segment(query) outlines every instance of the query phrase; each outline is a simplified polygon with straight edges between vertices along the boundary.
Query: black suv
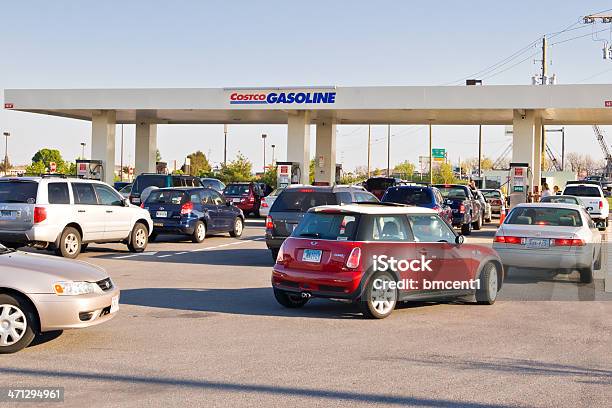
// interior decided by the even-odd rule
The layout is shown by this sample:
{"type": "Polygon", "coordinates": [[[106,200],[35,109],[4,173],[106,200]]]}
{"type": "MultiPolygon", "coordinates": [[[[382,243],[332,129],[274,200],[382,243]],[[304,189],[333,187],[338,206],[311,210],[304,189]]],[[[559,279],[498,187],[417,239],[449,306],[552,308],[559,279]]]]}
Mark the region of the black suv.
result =
{"type": "Polygon", "coordinates": [[[377,198],[360,186],[305,186],[287,186],[275,200],[266,219],[266,245],[271,250],[273,259],[276,260],[280,248],[285,239],[290,235],[309,209],[315,207],[325,205],[339,205],[360,202],[379,202],[377,198]]]}
{"type": "Polygon", "coordinates": [[[129,198],[131,204],[140,205],[141,201],[140,197],[142,192],[148,187],[154,186],[159,188],[178,187],[201,187],[202,185],[200,180],[198,177],[186,175],[174,175],[150,173],[142,173],[136,177],[133,183],[129,198]]]}

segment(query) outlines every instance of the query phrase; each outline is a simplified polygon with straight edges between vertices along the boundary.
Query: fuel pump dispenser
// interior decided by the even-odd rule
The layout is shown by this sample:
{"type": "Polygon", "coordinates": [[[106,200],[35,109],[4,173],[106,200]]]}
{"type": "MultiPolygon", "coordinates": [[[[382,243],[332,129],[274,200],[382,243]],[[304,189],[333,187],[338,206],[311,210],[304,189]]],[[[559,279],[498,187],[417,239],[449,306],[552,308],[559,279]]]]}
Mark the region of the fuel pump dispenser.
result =
{"type": "Polygon", "coordinates": [[[529,187],[529,175],[531,171],[528,163],[510,163],[509,178],[509,187],[510,209],[519,204],[528,202],[529,187]]]}
{"type": "Polygon", "coordinates": [[[295,162],[276,162],[277,168],[277,188],[284,188],[292,184],[300,184],[301,174],[299,163],[295,162]]]}
{"type": "Polygon", "coordinates": [[[77,176],[86,179],[101,180],[103,172],[103,164],[101,160],[76,160],[77,176]]]}

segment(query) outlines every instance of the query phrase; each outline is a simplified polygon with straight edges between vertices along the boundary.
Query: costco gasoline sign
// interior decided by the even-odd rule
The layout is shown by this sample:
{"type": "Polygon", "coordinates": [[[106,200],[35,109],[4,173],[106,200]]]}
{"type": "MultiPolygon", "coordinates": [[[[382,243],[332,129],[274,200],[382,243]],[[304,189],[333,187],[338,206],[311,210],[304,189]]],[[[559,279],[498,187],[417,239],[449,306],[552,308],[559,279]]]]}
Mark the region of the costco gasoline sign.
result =
{"type": "Polygon", "coordinates": [[[289,104],[293,105],[300,104],[335,104],[336,92],[269,92],[249,91],[247,92],[234,92],[229,95],[229,100],[230,104],[289,104]]]}

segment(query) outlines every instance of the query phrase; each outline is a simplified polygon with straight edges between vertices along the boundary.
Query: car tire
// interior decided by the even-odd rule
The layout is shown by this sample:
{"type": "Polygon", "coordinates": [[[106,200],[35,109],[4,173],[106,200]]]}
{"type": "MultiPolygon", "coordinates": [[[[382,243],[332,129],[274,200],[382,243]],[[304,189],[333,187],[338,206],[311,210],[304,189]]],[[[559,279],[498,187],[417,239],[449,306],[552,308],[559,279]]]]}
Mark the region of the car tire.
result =
{"type": "Polygon", "coordinates": [[[309,298],[304,298],[299,294],[289,293],[286,291],[274,288],[274,296],[278,303],[287,308],[300,308],[304,306],[308,302],[309,298]]]}
{"type": "Polygon", "coordinates": [[[485,219],[485,223],[491,223],[492,221],[492,214],[490,217],[486,218],[485,219]]]}
{"type": "Polygon", "coordinates": [[[394,277],[390,272],[382,271],[374,274],[368,281],[363,292],[362,297],[359,301],[359,308],[364,317],[370,319],[382,319],[388,317],[393,311],[397,303],[398,295],[397,289],[393,289],[384,286],[380,289],[375,289],[374,284],[377,280],[381,279],[385,282],[395,281],[394,277]]]}
{"type": "Polygon", "coordinates": [[[158,237],[158,234],[154,232],[149,236],[148,241],[151,242],[155,242],[158,237]]]}
{"type": "Polygon", "coordinates": [[[277,256],[278,258],[279,250],[280,249],[270,249],[272,257],[274,262],[276,262],[277,256]]]}
{"type": "Polygon", "coordinates": [[[580,282],[583,283],[591,283],[593,280],[593,268],[591,267],[585,267],[587,268],[582,268],[579,270],[580,276],[580,282]]]}
{"type": "Polygon", "coordinates": [[[141,223],[136,223],[133,228],[130,239],[128,244],[128,248],[131,252],[138,253],[142,252],[145,250],[148,243],[148,232],[146,227],[141,223]]]}
{"type": "Polygon", "coordinates": [[[482,269],[479,278],[480,288],[476,290],[476,300],[478,304],[490,305],[494,304],[496,299],[499,288],[499,277],[497,268],[495,264],[491,262],[487,262],[482,269]]]}
{"type": "Polygon", "coordinates": [[[244,227],[244,223],[241,217],[236,217],[233,224],[233,228],[229,233],[231,237],[239,238],[242,235],[244,227]]]}
{"type": "Polygon", "coordinates": [[[81,236],[78,230],[72,227],[67,227],[62,232],[60,236],[59,243],[55,251],[57,255],[67,258],[72,259],[76,258],[80,254],[82,246],[81,240],[81,236]]]}
{"type": "Polygon", "coordinates": [[[472,228],[472,224],[471,223],[461,224],[461,234],[464,235],[471,235],[472,228]]]}
{"type": "Polygon", "coordinates": [[[0,323],[0,354],[8,354],[17,352],[30,345],[36,336],[37,318],[36,312],[32,306],[25,300],[19,297],[7,294],[0,294],[0,320],[6,320],[5,324],[0,323]],[[9,332],[14,331],[17,335],[18,339],[14,339],[9,332]],[[5,341],[11,344],[6,345],[2,345],[5,341]],[[2,317],[6,312],[6,319],[2,317]]]}
{"type": "Polygon", "coordinates": [[[593,268],[595,270],[601,270],[602,264],[602,252],[601,247],[598,252],[598,255],[596,259],[595,260],[593,268]]]}
{"type": "Polygon", "coordinates": [[[196,243],[200,243],[203,242],[206,236],[206,225],[201,221],[197,221],[194,227],[194,231],[192,235],[192,242],[196,243]]]}
{"type": "Polygon", "coordinates": [[[81,246],[81,252],[87,251],[86,250],[88,247],[89,243],[82,243],[81,246]]]}
{"type": "Polygon", "coordinates": [[[484,215],[480,214],[476,222],[473,223],[473,229],[475,230],[479,230],[482,228],[483,222],[483,216],[484,215]]]}

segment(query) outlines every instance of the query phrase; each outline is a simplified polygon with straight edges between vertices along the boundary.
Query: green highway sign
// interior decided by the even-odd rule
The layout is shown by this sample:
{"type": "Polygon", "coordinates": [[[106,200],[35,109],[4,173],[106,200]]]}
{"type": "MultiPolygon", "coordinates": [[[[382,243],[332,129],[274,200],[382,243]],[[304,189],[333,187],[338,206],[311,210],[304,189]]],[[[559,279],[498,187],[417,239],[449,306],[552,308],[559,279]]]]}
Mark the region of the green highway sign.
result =
{"type": "Polygon", "coordinates": [[[446,158],[446,150],[442,148],[433,148],[432,151],[432,156],[433,158],[442,159],[446,158]]]}

